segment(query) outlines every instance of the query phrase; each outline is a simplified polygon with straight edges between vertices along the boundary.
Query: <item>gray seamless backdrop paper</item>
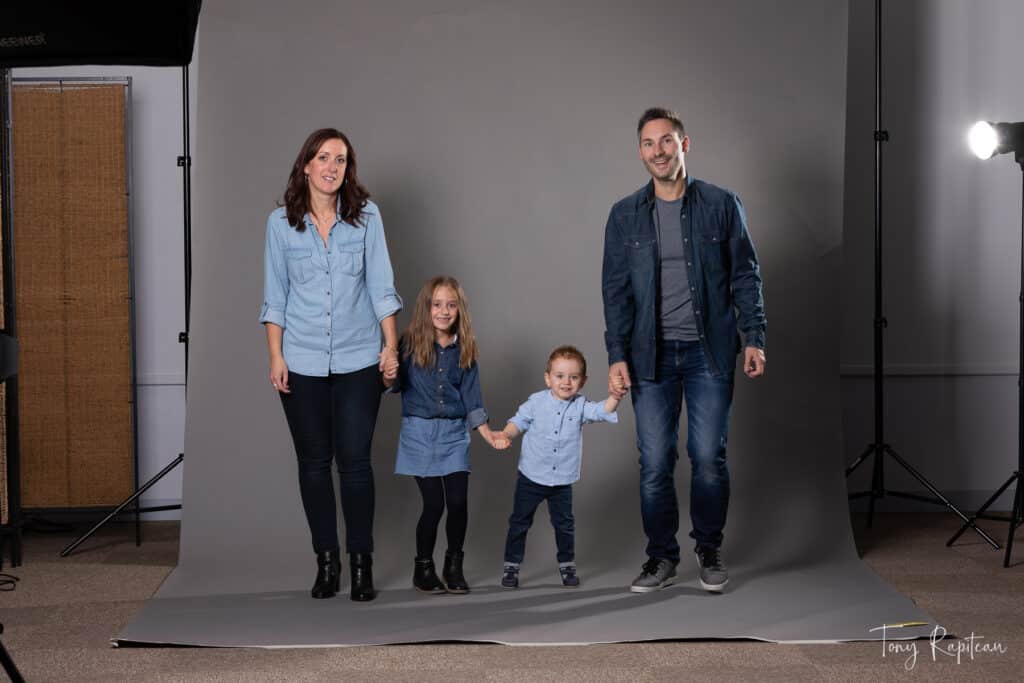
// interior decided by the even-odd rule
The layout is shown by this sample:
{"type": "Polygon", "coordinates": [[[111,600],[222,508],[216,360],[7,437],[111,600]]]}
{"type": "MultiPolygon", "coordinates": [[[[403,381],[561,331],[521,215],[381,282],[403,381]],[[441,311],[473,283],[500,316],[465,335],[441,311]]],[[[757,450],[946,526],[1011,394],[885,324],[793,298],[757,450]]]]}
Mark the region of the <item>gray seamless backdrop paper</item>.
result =
{"type": "MultiPolygon", "coordinates": [[[[551,3],[539,0],[340,3],[324,0],[293,3],[222,1],[205,2],[200,29],[199,122],[195,159],[194,288],[180,565],[161,589],[160,597],[309,590],[315,563],[299,498],[294,455],[280,403],[268,383],[266,344],[257,316],[262,299],[262,254],[266,216],[280,198],[296,150],[311,129],[336,125],[352,138],[362,178],[381,208],[398,289],[408,305],[398,321],[404,327],[420,283],[436,273],[453,273],[466,288],[480,345],[482,387],[492,426],[499,427],[541,383],[547,353],[558,344],[577,344],[590,361],[589,398],[606,396],[600,273],[604,224],[611,204],[649,180],[636,154],[635,121],[646,106],[663,105],[680,110],[693,142],[687,165],[693,175],[736,190],[744,202],[763,268],[769,324],[768,375],[757,382],[738,376],[729,445],[733,493],[724,549],[731,567],[749,574],[791,569],[812,562],[854,560],[841,461],[838,377],[838,271],[842,207],[847,8],[846,2],[721,0],[551,3]]],[[[582,480],[576,485],[577,557],[585,582],[614,574],[627,581],[645,559],[639,506],[636,440],[632,406],[624,402],[619,424],[586,427],[582,480]]],[[[400,414],[400,399],[385,395],[375,441],[377,583],[384,589],[409,589],[419,497],[412,479],[392,475],[400,414]]],[[[474,435],[466,570],[473,585],[497,585],[519,447],[497,454],[474,435]]],[[[542,509],[529,540],[523,580],[553,582],[555,570],[553,533],[542,509]]],[[[689,552],[689,466],[684,452],[678,470],[684,552],[689,552]]]]}
{"type": "MultiPolygon", "coordinates": [[[[500,427],[530,393],[542,387],[546,356],[557,344],[576,343],[589,358],[591,381],[583,391],[594,400],[607,393],[600,276],[604,227],[610,205],[649,180],[638,158],[634,124],[645,106],[661,104],[679,109],[693,141],[687,167],[693,175],[732,188],[743,200],[763,268],[769,324],[768,375],[757,382],[738,376],[729,447],[733,489],[726,544],[730,560],[790,563],[851,550],[840,450],[836,254],[840,246],[845,97],[846,4],[793,0],[769,7],[747,2],[619,2],[469,1],[341,3],[207,2],[201,26],[192,324],[181,567],[229,580],[219,590],[248,591],[307,585],[313,558],[299,498],[293,449],[278,398],[269,385],[265,337],[257,318],[262,298],[262,256],[266,217],[280,199],[291,163],[306,134],[320,126],[337,126],[352,138],[362,177],[381,208],[398,289],[408,305],[398,319],[404,328],[421,282],[438,272],[458,276],[468,295],[481,350],[481,382],[492,425],[500,427]]],[[[592,425],[584,433],[584,465],[575,500],[580,565],[610,562],[640,567],[645,542],[640,523],[636,439],[632,408],[626,400],[618,426],[592,425]]],[[[374,444],[377,489],[376,558],[381,582],[410,573],[419,497],[412,479],[392,475],[400,412],[399,398],[385,395],[374,444]]],[[[517,447],[498,454],[474,435],[467,565],[491,578],[499,568],[515,477],[517,447]]],[[[527,553],[530,564],[553,562],[553,536],[541,517],[527,553]]],[[[688,466],[683,454],[678,480],[687,539],[688,466]]]]}

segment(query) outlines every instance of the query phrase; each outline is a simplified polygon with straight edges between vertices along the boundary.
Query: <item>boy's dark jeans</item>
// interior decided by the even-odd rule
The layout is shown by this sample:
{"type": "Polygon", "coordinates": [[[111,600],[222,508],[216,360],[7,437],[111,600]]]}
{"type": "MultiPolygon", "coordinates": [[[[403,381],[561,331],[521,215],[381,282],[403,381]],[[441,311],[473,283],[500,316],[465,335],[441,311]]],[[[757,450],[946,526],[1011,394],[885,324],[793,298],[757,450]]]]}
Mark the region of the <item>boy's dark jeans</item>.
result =
{"type": "Polygon", "coordinates": [[[527,533],[532,525],[535,512],[541,502],[547,499],[550,518],[555,531],[558,563],[574,562],[574,518],[572,512],[572,484],[548,486],[536,483],[519,472],[514,497],[514,508],[509,520],[509,527],[504,556],[505,563],[521,564],[524,558],[527,533]]]}

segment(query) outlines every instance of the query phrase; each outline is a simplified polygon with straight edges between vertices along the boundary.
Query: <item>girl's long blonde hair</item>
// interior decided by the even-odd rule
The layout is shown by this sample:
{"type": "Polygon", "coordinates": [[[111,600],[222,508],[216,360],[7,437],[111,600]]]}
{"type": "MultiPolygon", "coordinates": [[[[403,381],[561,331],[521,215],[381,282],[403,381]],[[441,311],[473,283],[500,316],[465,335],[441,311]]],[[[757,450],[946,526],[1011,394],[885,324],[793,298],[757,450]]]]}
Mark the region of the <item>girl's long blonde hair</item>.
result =
{"type": "Polygon", "coordinates": [[[466,370],[478,359],[478,347],[473,333],[467,298],[459,282],[451,276],[439,275],[427,281],[418,293],[411,321],[401,337],[401,346],[405,357],[411,356],[415,365],[426,368],[435,366],[435,331],[431,317],[432,300],[435,290],[440,287],[450,288],[456,294],[458,311],[455,329],[461,349],[459,365],[466,370]]]}

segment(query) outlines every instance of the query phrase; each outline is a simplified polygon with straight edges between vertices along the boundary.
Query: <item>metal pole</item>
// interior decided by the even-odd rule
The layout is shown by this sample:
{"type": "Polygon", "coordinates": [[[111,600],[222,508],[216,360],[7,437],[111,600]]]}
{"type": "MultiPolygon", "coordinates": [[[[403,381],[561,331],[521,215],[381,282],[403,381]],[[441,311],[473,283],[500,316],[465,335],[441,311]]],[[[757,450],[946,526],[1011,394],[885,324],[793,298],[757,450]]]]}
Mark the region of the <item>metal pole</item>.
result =
{"type": "MultiPolygon", "coordinates": [[[[0,199],[2,203],[3,261],[3,332],[13,338],[17,338],[16,296],[13,182],[13,134],[12,130],[13,106],[12,77],[9,69],[0,69],[0,199]]],[[[22,545],[21,534],[20,447],[18,397],[18,375],[11,375],[0,385],[0,391],[5,391],[7,464],[7,485],[9,518],[6,527],[0,534],[11,538],[11,566],[20,567],[22,545]]],[[[3,549],[7,543],[0,541],[0,567],[3,563],[3,549]]]]}
{"type": "Polygon", "coordinates": [[[190,313],[192,269],[191,220],[191,189],[190,174],[191,166],[189,120],[189,88],[188,65],[183,65],[182,70],[182,114],[183,136],[183,155],[178,157],[177,163],[183,172],[183,218],[184,240],[184,296],[185,330],[179,334],[179,342],[185,345],[185,384],[187,393],[189,353],[190,313]]]}

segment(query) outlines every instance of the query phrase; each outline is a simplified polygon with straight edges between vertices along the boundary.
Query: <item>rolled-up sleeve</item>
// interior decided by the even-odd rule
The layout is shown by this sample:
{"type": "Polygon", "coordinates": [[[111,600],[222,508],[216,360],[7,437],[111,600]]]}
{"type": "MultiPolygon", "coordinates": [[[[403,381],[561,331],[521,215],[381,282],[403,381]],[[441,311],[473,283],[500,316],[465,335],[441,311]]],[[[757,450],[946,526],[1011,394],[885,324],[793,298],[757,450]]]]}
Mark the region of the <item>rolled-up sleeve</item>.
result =
{"type": "Polygon", "coordinates": [[[264,260],[264,296],[259,319],[260,323],[273,323],[283,328],[285,324],[285,311],[289,288],[289,283],[284,252],[275,218],[272,214],[267,223],[264,260]]]}
{"type": "Polygon", "coordinates": [[[531,426],[534,420],[534,400],[531,398],[519,406],[518,410],[514,416],[507,421],[512,424],[517,428],[520,433],[525,433],[531,426]]]}
{"type": "Polygon", "coordinates": [[[478,365],[474,362],[464,373],[459,390],[466,412],[466,420],[470,429],[475,429],[488,421],[488,415],[483,406],[482,394],[480,386],[478,365]]]}
{"type": "Polygon", "coordinates": [[[614,423],[618,423],[618,417],[617,412],[607,412],[604,408],[604,402],[600,402],[586,401],[583,410],[583,419],[584,423],[602,422],[614,423]]]}
{"type": "Polygon", "coordinates": [[[403,309],[403,303],[394,286],[394,276],[381,220],[379,209],[368,213],[365,238],[366,272],[365,278],[367,290],[376,316],[379,322],[403,309]]]}

